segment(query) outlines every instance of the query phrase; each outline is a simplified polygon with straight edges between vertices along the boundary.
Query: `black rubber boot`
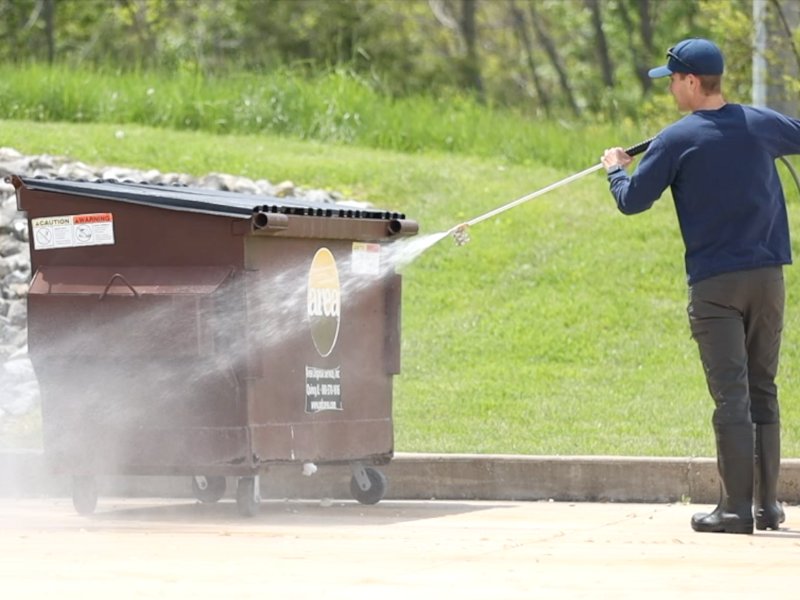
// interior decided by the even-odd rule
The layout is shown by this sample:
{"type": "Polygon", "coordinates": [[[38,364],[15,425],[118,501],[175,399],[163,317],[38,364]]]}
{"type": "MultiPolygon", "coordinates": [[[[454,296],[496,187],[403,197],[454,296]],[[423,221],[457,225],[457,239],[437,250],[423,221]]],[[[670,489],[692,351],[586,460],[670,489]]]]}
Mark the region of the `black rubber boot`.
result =
{"type": "Polygon", "coordinates": [[[779,529],[780,524],[785,521],[785,514],[783,508],[777,499],[777,490],[780,465],[780,424],[755,425],[755,526],[757,530],[779,529]]]}
{"type": "Polygon", "coordinates": [[[752,533],[754,524],[752,509],[753,488],[754,432],[751,424],[715,425],[718,469],[721,481],[721,497],[718,506],[710,513],[696,513],[691,520],[691,525],[694,530],[700,532],[741,533],[745,534],[752,533]]]}

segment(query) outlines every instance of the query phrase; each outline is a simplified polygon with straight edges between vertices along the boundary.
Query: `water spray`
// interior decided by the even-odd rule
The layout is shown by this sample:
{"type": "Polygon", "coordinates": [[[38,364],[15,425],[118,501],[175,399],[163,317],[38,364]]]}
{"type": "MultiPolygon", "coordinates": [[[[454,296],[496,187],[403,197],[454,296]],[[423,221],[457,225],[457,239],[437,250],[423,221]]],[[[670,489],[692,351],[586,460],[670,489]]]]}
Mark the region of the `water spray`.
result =
{"type": "MultiPolygon", "coordinates": [[[[462,246],[469,242],[469,228],[474,225],[498,215],[508,210],[570,183],[599,170],[603,167],[602,163],[597,163],[591,167],[567,177],[544,188],[540,189],[465,222],[457,225],[447,231],[445,235],[452,235],[457,245],[462,246]]],[[[649,138],[624,150],[630,156],[634,156],[646,151],[654,138],[649,138]]]]}

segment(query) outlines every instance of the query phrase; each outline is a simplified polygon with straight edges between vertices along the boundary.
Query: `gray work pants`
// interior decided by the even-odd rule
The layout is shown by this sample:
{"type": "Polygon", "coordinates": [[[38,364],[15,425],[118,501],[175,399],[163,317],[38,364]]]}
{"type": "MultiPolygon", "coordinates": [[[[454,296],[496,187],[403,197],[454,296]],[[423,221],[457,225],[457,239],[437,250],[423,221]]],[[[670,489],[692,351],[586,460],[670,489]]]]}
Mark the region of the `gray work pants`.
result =
{"type": "Polygon", "coordinates": [[[727,273],[710,278],[690,286],[688,312],[692,335],[698,345],[709,391],[716,405],[712,420],[715,425],[727,425],[748,423],[767,424],[779,422],[779,408],[775,378],[777,373],[784,312],[785,292],[782,266],[727,273]]]}

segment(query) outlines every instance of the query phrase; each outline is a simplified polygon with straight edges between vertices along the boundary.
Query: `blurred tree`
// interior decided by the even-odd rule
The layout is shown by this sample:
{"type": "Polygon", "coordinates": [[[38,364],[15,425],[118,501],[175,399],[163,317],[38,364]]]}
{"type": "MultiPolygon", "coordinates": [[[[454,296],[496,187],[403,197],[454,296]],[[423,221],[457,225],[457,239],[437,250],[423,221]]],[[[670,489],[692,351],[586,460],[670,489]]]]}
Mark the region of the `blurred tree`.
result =
{"type": "Polygon", "coordinates": [[[509,0],[509,8],[514,31],[517,38],[523,54],[524,60],[536,91],[537,98],[541,103],[546,114],[550,115],[550,97],[542,82],[537,70],[533,47],[528,30],[525,14],[517,5],[515,0],[509,0]]]}
{"type": "Polygon", "coordinates": [[[44,25],[44,31],[46,40],[47,54],[47,61],[50,65],[54,62],[55,58],[55,0],[42,0],[42,14],[44,25]]]}
{"type": "Polygon", "coordinates": [[[447,0],[428,0],[429,5],[438,22],[447,29],[456,33],[458,41],[459,50],[453,62],[460,74],[459,78],[464,88],[473,90],[481,103],[485,101],[484,85],[481,75],[477,44],[476,9],[477,0],[460,0],[458,14],[456,8],[447,0]]]}
{"type": "Polygon", "coordinates": [[[609,54],[608,45],[603,27],[603,20],[600,0],[585,0],[587,6],[591,13],[593,27],[597,58],[600,65],[604,85],[610,88],[614,86],[614,68],[609,54]]]}
{"type": "Polygon", "coordinates": [[[539,10],[539,4],[538,0],[529,0],[528,7],[534,31],[539,42],[544,49],[551,63],[557,74],[560,85],[570,108],[575,115],[579,115],[580,111],[571,85],[569,76],[560,55],[553,38],[550,34],[550,27],[547,21],[545,14],[539,10]]]}
{"type": "Polygon", "coordinates": [[[644,93],[648,92],[653,84],[648,75],[650,64],[649,58],[653,55],[652,25],[650,21],[650,8],[648,0],[632,0],[635,4],[621,0],[618,5],[618,13],[624,24],[627,32],[630,50],[634,71],[644,93]],[[636,17],[631,16],[631,8],[638,8],[636,17]]]}
{"type": "MultiPolygon", "coordinates": [[[[463,91],[490,105],[514,106],[536,115],[572,116],[587,114],[620,118],[642,114],[642,100],[665,97],[647,76],[647,69],[663,59],[665,49],[686,36],[708,36],[720,42],[730,66],[725,88],[733,100],[749,100],[753,27],[752,0],[0,0],[1,61],[19,63],[36,61],[117,69],[155,69],[193,71],[202,76],[289,68],[311,74],[340,68],[394,96],[423,93],[444,97],[463,91]]],[[[787,100],[800,93],[796,68],[800,65],[800,0],[769,0],[771,42],[768,58],[774,97],[781,87],[787,100]]]]}
{"type": "Polygon", "coordinates": [[[800,23],[800,2],[784,0],[771,0],[767,7],[767,23],[768,44],[773,64],[779,64],[781,68],[768,71],[772,76],[768,78],[767,93],[767,105],[782,112],[794,115],[798,114],[800,106],[797,99],[798,87],[797,83],[800,76],[800,53],[793,32],[797,30],[800,23]]]}

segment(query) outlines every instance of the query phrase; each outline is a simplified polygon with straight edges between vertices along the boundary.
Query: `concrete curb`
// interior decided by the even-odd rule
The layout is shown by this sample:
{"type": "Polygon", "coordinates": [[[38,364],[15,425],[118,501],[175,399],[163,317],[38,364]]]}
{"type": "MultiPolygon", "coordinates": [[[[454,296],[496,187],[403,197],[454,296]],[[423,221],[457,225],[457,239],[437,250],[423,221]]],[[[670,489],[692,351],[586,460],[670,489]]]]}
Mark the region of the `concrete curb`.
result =
{"type": "MultiPolygon", "coordinates": [[[[381,468],[390,482],[385,499],[543,500],[652,503],[671,502],[715,503],[719,492],[715,460],[708,458],[661,458],[606,456],[531,456],[513,455],[417,454],[398,453],[391,463],[381,468]]],[[[350,498],[350,468],[344,465],[320,465],[316,474],[304,478],[299,464],[273,466],[260,478],[262,498],[350,498]]],[[[51,475],[47,472],[41,451],[0,451],[0,497],[71,496],[70,477],[51,475]]],[[[163,497],[191,497],[191,482],[189,477],[163,476],[110,476],[99,478],[100,496],[163,497]]],[[[793,504],[800,503],[800,459],[787,459],[782,462],[779,496],[782,501],[793,504]]],[[[234,481],[229,477],[227,495],[231,497],[235,488],[234,481]]]]}

